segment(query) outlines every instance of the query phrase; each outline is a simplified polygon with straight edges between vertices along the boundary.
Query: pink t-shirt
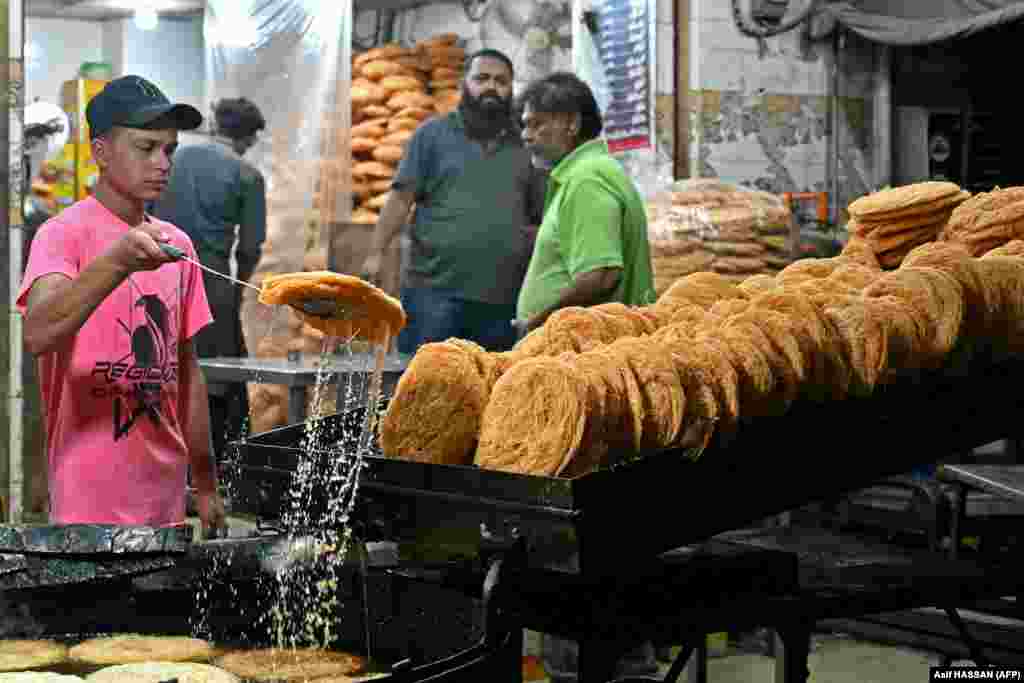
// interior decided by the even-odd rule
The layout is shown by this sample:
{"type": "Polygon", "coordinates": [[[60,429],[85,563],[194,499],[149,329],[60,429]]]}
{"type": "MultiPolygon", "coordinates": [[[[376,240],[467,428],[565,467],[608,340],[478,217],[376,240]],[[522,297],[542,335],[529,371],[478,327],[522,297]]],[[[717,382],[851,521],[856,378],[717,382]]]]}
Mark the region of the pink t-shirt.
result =
{"type": "MultiPolygon", "coordinates": [[[[51,521],[55,523],[97,523],[159,526],[183,523],[188,456],[179,413],[179,346],[212,320],[198,267],[180,260],[151,271],[134,273],[103,300],[72,340],[60,349],[40,355],[37,360],[46,423],[51,521]]],[[[23,314],[31,285],[38,277],[59,272],[73,279],[131,227],[93,198],[84,199],[45,223],[34,237],[17,305],[23,314]]],[[[170,242],[195,259],[194,247],[186,234],[171,224],[149,218],[170,236],[170,242]]]]}

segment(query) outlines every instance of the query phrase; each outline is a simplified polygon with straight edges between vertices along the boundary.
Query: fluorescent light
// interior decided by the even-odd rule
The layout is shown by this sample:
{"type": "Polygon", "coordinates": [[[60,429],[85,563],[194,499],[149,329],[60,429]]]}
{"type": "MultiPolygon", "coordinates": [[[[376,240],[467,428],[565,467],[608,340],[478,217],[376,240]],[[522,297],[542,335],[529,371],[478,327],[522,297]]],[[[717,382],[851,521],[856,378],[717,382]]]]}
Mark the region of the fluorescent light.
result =
{"type": "Polygon", "coordinates": [[[151,7],[142,7],[136,9],[134,15],[134,22],[136,27],[140,30],[147,31],[155,29],[158,23],[158,16],[155,8],[151,7]]]}

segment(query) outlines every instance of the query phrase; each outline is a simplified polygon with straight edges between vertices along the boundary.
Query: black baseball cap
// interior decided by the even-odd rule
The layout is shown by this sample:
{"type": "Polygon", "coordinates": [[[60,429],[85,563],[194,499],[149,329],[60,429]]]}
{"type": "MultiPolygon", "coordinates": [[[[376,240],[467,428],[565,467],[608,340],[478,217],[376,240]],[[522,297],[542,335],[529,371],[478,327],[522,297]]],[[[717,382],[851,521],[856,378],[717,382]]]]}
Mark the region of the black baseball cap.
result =
{"type": "Polygon", "coordinates": [[[187,104],[172,104],[163,92],[147,79],[133,75],[127,75],[110,81],[87,105],[86,116],[90,129],[90,137],[95,138],[108,132],[115,126],[144,129],[157,128],[174,128],[180,130],[194,130],[202,124],[203,118],[198,109],[187,104]]]}

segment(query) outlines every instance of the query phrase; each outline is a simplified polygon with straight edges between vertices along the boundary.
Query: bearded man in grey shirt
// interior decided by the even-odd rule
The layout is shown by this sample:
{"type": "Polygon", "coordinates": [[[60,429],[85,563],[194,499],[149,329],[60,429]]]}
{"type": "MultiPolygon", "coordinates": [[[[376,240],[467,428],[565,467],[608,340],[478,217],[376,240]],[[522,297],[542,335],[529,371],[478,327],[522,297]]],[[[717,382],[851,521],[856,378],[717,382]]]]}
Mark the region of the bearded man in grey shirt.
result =
{"type": "MultiPolygon", "coordinates": [[[[169,185],[154,208],[153,214],[178,226],[189,235],[203,264],[222,273],[229,273],[231,252],[235,248],[238,278],[248,282],[257,264],[266,235],[266,202],[264,178],[261,172],[242,156],[256,143],[258,134],[267,126],[262,113],[250,100],[240,98],[221,100],[214,105],[215,131],[209,140],[180,147],[174,155],[169,185]]],[[[241,294],[238,286],[204,272],[204,285],[215,321],[197,334],[196,347],[199,358],[247,356],[240,320],[241,294]]],[[[248,412],[245,386],[209,383],[209,395],[214,452],[219,459],[227,442],[239,435],[248,412]]]]}

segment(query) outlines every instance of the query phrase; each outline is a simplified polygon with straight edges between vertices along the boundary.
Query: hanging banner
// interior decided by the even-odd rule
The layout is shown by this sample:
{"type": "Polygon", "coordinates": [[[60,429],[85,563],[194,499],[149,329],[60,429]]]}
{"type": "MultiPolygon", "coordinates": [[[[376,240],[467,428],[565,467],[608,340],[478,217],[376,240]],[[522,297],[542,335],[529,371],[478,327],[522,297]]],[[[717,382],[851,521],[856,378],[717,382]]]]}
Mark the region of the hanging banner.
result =
{"type": "Polygon", "coordinates": [[[612,152],[653,148],[654,123],[652,10],[650,0],[595,0],[593,7],[596,14],[598,33],[596,41],[610,98],[604,117],[604,135],[612,152]]]}

